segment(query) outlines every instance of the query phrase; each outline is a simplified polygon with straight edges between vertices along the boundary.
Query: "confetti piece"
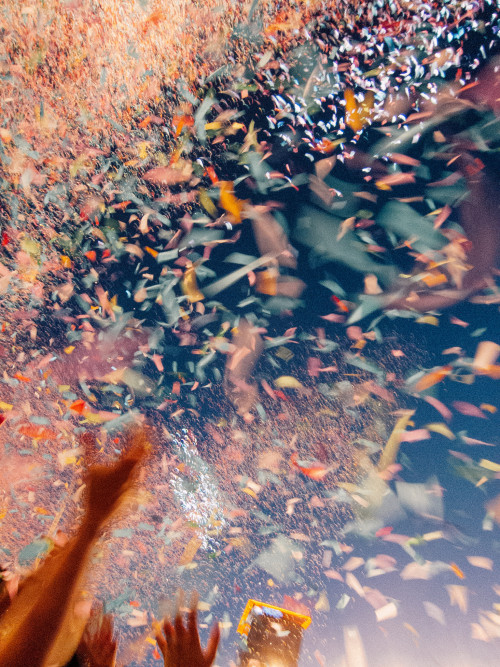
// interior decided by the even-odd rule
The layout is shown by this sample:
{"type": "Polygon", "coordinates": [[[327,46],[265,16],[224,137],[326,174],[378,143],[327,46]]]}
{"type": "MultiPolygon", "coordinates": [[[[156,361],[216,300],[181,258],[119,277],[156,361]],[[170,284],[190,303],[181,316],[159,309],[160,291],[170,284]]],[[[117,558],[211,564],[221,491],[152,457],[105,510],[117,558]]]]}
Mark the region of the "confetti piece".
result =
{"type": "Polygon", "coordinates": [[[435,398],[431,396],[424,396],[424,400],[434,407],[441,415],[446,421],[450,421],[452,418],[452,413],[442,402],[435,398]]]}
{"type": "Polygon", "coordinates": [[[467,416],[476,417],[486,419],[486,417],[480,408],[469,403],[462,401],[455,401],[451,404],[455,410],[460,413],[467,416]]]}
{"type": "Polygon", "coordinates": [[[51,429],[45,427],[40,425],[32,424],[23,424],[17,428],[19,435],[26,436],[37,440],[40,439],[49,439],[49,440],[57,438],[57,433],[51,429]]]}
{"type": "Polygon", "coordinates": [[[396,460],[397,455],[400,445],[402,436],[415,411],[406,411],[406,413],[398,419],[381,455],[378,466],[379,471],[384,470],[396,460]]]}
{"type": "Polygon", "coordinates": [[[448,591],[450,600],[450,604],[453,606],[458,606],[461,612],[465,614],[467,613],[468,603],[468,590],[465,586],[451,585],[447,585],[446,587],[448,591]]]}
{"type": "Polygon", "coordinates": [[[398,608],[394,602],[391,602],[375,610],[376,619],[378,623],[380,623],[397,617],[398,613],[398,608]]]}
{"type": "Polygon", "coordinates": [[[463,579],[465,578],[465,576],[463,572],[455,563],[451,563],[450,566],[452,570],[456,575],[458,578],[463,579]]]}
{"type": "Polygon", "coordinates": [[[453,433],[445,424],[441,423],[432,423],[425,426],[430,431],[437,433],[453,441],[456,437],[453,433]]]}
{"type": "Polygon", "coordinates": [[[301,389],[303,386],[296,378],[289,376],[281,376],[275,380],[274,384],[280,388],[301,389]]]}
{"type": "Polygon", "coordinates": [[[472,566],[488,570],[493,571],[493,560],[487,557],[473,556],[467,556],[467,560],[472,566]]]}

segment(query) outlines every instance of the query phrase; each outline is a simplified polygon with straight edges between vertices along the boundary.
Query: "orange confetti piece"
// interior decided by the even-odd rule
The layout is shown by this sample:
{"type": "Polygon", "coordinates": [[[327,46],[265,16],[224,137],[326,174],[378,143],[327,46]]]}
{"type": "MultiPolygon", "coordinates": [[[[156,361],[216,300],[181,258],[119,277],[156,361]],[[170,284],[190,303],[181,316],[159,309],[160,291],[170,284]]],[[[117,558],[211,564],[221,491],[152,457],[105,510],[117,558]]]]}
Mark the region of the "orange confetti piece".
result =
{"type": "Polygon", "coordinates": [[[417,392],[423,391],[431,387],[440,382],[451,373],[453,367],[446,365],[424,376],[416,383],[415,388],[417,392]]]}
{"type": "Polygon", "coordinates": [[[247,202],[236,198],[234,194],[233,183],[230,181],[219,181],[220,191],[220,198],[219,202],[221,207],[232,217],[234,223],[242,223],[242,211],[247,202]]]}
{"type": "Polygon", "coordinates": [[[208,166],[205,171],[205,172],[209,177],[211,181],[214,185],[218,183],[219,181],[214,168],[212,166],[208,166]]]}
{"type": "Polygon", "coordinates": [[[113,204],[113,208],[116,210],[120,210],[123,211],[133,202],[129,201],[124,201],[117,204],[113,204]]]}
{"type": "Polygon", "coordinates": [[[35,439],[54,439],[57,437],[57,433],[52,430],[41,425],[31,424],[23,424],[18,429],[18,434],[26,436],[35,439]]]}
{"type": "Polygon", "coordinates": [[[345,113],[346,123],[353,131],[358,132],[369,122],[369,117],[374,104],[374,94],[369,90],[365,95],[365,99],[360,103],[358,103],[353,90],[348,88],[344,92],[346,115],[345,113]]]}
{"type": "Polygon", "coordinates": [[[14,376],[14,378],[20,381],[28,383],[29,382],[31,382],[31,379],[23,375],[19,372],[16,372],[14,376]]]}
{"type": "Polygon", "coordinates": [[[277,289],[277,278],[276,271],[269,270],[258,271],[255,275],[256,281],[256,290],[260,293],[267,295],[272,296],[276,295],[277,289]]]}
{"type": "Polygon", "coordinates": [[[96,257],[96,252],[93,250],[91,250],[84,253],[85,257],[86,257],[92,262],[96,262],[97,256],[96,257]]]}
{"type": "Polygon", "coordinates": [[[182,131],[183,127],[190,127],[194,126],[194,118],[189,115],[181,115],[183,116],[174,115],[173,120],[173,126],[175,130],[175,136],[178,137],[182,131]]]}
{"type": "Polygon", "coordinates": [[[142,120],[139,124],[138,127],[142,129],[146,128],[151,122],[152,119],[151,116],[148,116],[142,120]]]}
{"type": "Polygon", "coordinates": [[[461,569],[454,563],[450,563],[450,566],[452,570],[456,575],[458,578],[463,579],[465,578],[465,575],[461,569]]]}
{"type": "Polygon", "coordinates": [[[184,552],[181,557],[178,564],[182,566],[191,563],[194,557],[201,546],[202,542],[198,537],[193,537],[188,543],[185,548],[184,552]]]}
{"type": "Polygon", "coordinates": [[[429,287],[433,287],[440,284],[447,282],[447,278],[446,275],[440,272],[433,272],[423,276],[422,281],[429,287]]]}
{"type": "Polygon", "coordinates": [[[303,474],[308,477],[316,481],[322,481],[327,474],[328,474],[329,470],[324,464],[319,463],[308,466],[303,466],[298,463],[298,456],[296,451],[290,456],[290,463],[303,474]]]}
{"type": "Polygon", "coordinates": [[[62,264],[63,268],[67,268],[70,269],[72,265],[71,259],[67,256],[65,255],[61,255],[60,258],[61,266],[62,264]]]}

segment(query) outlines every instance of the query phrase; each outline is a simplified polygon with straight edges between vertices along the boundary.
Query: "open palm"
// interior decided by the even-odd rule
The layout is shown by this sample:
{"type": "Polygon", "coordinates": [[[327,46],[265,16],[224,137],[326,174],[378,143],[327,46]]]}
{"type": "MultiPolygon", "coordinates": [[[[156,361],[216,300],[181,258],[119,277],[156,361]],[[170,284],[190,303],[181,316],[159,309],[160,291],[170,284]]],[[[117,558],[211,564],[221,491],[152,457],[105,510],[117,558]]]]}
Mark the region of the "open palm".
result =
{"type": "Polygon", "coordinates": [[[215,623],[212,628],[206,649],[201,647],[198,630],[196,606],[193,604],[187,616],[187,626],[182,616],[178,611],[173,624],[165,619],[156,632],[156,638],[160,649],[163,655],[165,667],[210,667],[214,662],[220,637],[219,625],[215,623]]]}

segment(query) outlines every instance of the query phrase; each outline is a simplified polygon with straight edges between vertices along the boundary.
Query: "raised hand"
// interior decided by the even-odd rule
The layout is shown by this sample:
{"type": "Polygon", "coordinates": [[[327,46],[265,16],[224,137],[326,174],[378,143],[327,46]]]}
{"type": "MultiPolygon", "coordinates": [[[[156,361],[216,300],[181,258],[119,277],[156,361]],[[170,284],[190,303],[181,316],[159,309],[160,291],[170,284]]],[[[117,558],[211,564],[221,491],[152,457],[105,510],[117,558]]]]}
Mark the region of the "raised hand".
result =
{"type": "MultiPolygon", "coordinates": [[[[75,536],[55,555],[46,559],[31,580],[12,601],[8,613],[0,617],[0,636],[4,637],[0,645],[0,666],[5,667],[26,667],[28,655],[30,667],[40,667],[53,664],[65,664],[75,652],[84,629],[87,618],[76,612],[76,609],[91,553],[102,526],[121,505],[135,481],[139,464],[145,457],[147,439],[143,430],[131,430],[126,436],[125,452],[121,458],[109,466],[90,466],[87,475],[87,508],[84,519],[75,536]]],[[[93,440],[88,436],[82,443],[87,449],[87,463],[91,457],[93,440]]],[[[113,639],[104,625],[110,651],[106,655],[112,654],[113,639]]]]}
{"type": "Polygon", "coordinates": [[[82,636],[80,644],[77,650],[77,654],[79,661],[87,667],[115,667],[118,642],[114,635],[113,619],[111,615],[107,614],[105,615],[99,614],[97,618],[91,618],[82,636]]]}
{"type": "Polygon", "coordinates": [[[177,611],[173,625],[169,620],[165,619],[162,624],[158,623],[155,629],[156,639],[164,658],[164,667],[210,667],[214,662],[220,638],[219,624],[215,623],[212,627],[206,650],[201,647],[198,631],[197,610],[197,597],[193,596],[190,609],[187,616],[187,626],[180,611],[177,611]]]}
{"type": "MultiPolygon", "coordinates": [[[[119,508],[135,481],[137,468],[145,456],[147,448],[147,440],[144,430],[137,428],[133,428],[125,435],[125,448],[129,450],[119,459],[110,465],[93,465],[89,467],[86,480],[87,490],[87,507],[86,520],[91,523],[99,524],[105,521],[119,508]]],[[[92,451],[95,446],[93,436],[86,434],[81,439],[86,452],[86,457],[89,462],[92,457],[92,451]]]]}

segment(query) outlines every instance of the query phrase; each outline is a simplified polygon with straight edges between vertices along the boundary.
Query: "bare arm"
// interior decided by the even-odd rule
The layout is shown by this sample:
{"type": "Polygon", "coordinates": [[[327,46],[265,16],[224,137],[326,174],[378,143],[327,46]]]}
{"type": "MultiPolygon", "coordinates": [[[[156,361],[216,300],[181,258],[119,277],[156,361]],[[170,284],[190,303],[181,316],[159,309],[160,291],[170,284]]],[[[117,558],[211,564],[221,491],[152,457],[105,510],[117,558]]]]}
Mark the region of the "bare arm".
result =
{"type": "Polygon", "coordinates": [[[144,435],[136,433],[132,438],[132,449],[121,459],[110,467],[95,466],[90,469],[87,477],[88,495],[88,507],[82,524],[76,536],[55,556],[47,559],[34,576],[34,581],[20,592],[0,621],[0,664],[4,667],[25,667],[27,660],[32,667],[43,667],[68,617],[73,611],[72,607],[79,590],[93,546],[104,524],[118,508],[132,484],[134,471],[144,455],[145,447],[144,435]]]}

